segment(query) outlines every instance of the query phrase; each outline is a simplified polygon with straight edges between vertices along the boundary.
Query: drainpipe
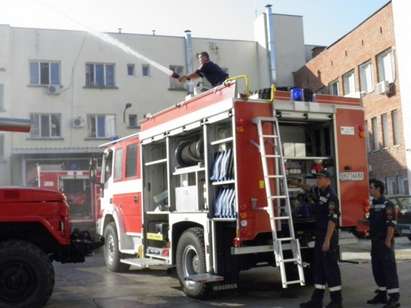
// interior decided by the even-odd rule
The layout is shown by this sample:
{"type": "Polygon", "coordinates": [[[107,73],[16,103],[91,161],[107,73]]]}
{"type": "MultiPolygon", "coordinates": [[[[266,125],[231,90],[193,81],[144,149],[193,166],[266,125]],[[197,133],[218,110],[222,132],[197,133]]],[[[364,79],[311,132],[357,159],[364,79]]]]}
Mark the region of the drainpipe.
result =
{"type": "MultiPolygon", "coordinates": [[[[190,75],[193,71],[193,54],[192,41],[191,30],[185,30],[185,41],[184,39],[185,45],[185,59],[186,73],[190,75]]],[[[193,84],[192,82],[188,82],[188,91],[190,94],[193,93],[193,84]]]]}
{"type": "Polygon", "coordinates": [[[277,81],[276,58],[274,40],[275,42],[274,35],[274,31],[271,4],[270,6],[269,4],[265,6],[266,10],[266,27],[267,47],[269,63],[270,73],[270,83],[272,84],[277,82],[277,81]]]}

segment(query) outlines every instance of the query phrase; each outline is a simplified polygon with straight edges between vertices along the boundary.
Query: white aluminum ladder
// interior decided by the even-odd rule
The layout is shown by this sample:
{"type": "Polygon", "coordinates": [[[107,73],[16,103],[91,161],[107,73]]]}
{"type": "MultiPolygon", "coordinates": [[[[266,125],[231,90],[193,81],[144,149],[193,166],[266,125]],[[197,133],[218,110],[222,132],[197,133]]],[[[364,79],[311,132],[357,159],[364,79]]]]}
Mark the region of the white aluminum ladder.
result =
{"type": "Polygon", "coordinates": [[[267,201],[267,212],[269,216],[272,234],[275,261],[280,270],[283,288],[287,288],[289,285],[296,284],[305,285],[304,271],[299,241],[295,236],[287,182],[286,171],[280,135],[278,120],[274,113],[274,117],[258,117],[253,120],[257,126],[259,141],[259,149],[261,157],[267,201]],[[296,266],[298,271],[298,280],[287,280],[286,268],[286,264],[293,264],[291,266],[296,266]],[[286,235],[278,236],[278,230],[286,225],[286,235]],[[291,258],[284,258],[284,250],[291,250],[291,258]],[[269,174],[270,170],[274,170],[274,174],[269,174]],[[267,155],[267,148],[269,148],[269,152],[267,155]]]}

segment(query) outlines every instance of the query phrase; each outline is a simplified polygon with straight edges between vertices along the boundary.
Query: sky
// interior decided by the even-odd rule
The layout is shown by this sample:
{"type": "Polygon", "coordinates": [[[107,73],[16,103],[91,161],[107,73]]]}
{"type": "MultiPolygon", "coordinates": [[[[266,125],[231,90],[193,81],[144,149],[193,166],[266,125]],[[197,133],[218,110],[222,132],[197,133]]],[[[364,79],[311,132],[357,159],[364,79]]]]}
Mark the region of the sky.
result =
{"type": "Polygon", "coordinates": [[[304,26],[305,44],[311,44],[328,45],[349,31],[375,11],[384,5],[389,0],[210,0],[204,1],[190,0],[44,0],[0,0],[1,5],[0,14],[0,24],[7,24],[17,27],[27,27],[83,30],[83,24],[98,31],[117,32],[119,27],[124,32],[151,34],[153,29],[160,35],[183,35],[184,30],[191,29],[193,37],[203,37],[233,39],[253,40],[253,25],[256,15],[263,13],[265,4],[272,4],[273,13],[300,15],[304,17],[304,26]]]}

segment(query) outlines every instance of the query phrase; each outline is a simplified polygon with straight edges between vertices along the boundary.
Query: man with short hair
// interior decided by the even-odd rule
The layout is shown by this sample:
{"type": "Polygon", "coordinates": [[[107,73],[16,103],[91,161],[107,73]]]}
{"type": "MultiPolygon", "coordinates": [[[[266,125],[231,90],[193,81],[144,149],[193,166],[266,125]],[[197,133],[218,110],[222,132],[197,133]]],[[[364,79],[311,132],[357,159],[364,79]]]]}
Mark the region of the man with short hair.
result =
{"type": "Polygon", "coordinates": [[[201,78],[206,78],[210,83],[214,87],[223,83],[227,79],[229,75],[225,72],[216,64],[210,61],[209,55],[206,51],[199,53],[198,58],[200,66],[196,71],[188,75],[185,75],[178,78],[179,81],[182,82],[189,80],[201,78]]]}
{"type": "Polygon", "coordinates": [[[400,299],[398,276],[397,272],[394,248],[395,218],[395,207],[392,202],[386,199],[384,195],[384,183],[378,180],[374,179],[370,181],[370,195],[373,197],[368,219],[370,228],[369,230],[372,244],[371,252],[372,270],[375,281],[378,287],[376,296],[366,302],[369,304],[385,304],[383,308],[393,308],[400,307],[399,299],[400,299]],[[389,296],[389,300],[387,302],[387,292],[389,296]]]}
{"type": "Polygon", "coordinates": [[[312,209],[316,223],[316,237],[314,251],[314,265],[313,272],[315,289],[314,290],[311,299],[307,302],[300,304],[300,308],[322,308],[324,294],[327,287],[330,293],[331,301],[326,307],[329,308],[342,308],[341,277],[338,261],[338,240],[339,204],[337,196],[331,185],[331,181],[330,174],[326,171],[320,171],[317,175],[317,186],[312,187],[308,195],[309,202],[312,204],[312,209]]]}

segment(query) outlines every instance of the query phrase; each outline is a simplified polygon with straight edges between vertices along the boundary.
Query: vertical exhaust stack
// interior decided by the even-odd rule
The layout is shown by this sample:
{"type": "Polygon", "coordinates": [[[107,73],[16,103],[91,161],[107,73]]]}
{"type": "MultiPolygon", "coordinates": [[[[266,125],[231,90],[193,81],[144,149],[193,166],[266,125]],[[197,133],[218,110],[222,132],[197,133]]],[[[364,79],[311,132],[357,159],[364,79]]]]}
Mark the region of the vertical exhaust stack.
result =
{"type": "MultiPolygon", "coordinates": [[[[185,30],[185,59],[186,73],[189,74],[193,72],[193,54],[192,41],[191,30],[185,30]]],[[[188,86],[188,91],[191,95],[193,92],[193,83],[189,81],[188,86]]]]}
{"type": "Polygon", "coordinates": [[[267,47],[268,55],[270,70],[270,83],[272,84],[277,82],[276,56],[275,52],[274,37],[274,30],[271,5],[270,6],[269,4],[265,6],[266,10],[266,27],[267,47]]]}

